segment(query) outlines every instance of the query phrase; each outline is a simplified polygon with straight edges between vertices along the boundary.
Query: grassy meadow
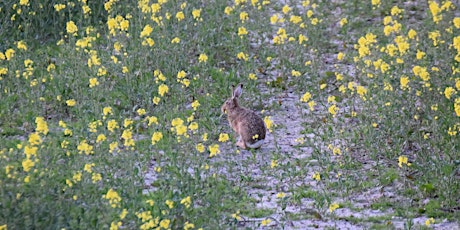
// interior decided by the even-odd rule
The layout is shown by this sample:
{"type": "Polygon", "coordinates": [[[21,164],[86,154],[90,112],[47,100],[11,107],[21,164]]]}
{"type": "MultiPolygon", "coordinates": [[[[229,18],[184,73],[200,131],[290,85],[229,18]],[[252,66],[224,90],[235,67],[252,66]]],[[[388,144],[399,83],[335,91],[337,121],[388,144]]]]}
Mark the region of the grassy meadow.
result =
{"type": "Polygon", "coordinates": [[[198,1],[155,0],[59,1],[9,0],[0,2],[0,229],[177,229],[288,228],[321,228],[426,229],[459,226],[460,212],[460,14],[458,1],[385,1],[381,0],[347,1],[202,0],[198,1]],[[259,150],[242,150],[235,147],[236,137],[219,108],[237,83],[244,83],[244,90],[240,104],[259,112],[270,131],[265,145],[259,150]]]}

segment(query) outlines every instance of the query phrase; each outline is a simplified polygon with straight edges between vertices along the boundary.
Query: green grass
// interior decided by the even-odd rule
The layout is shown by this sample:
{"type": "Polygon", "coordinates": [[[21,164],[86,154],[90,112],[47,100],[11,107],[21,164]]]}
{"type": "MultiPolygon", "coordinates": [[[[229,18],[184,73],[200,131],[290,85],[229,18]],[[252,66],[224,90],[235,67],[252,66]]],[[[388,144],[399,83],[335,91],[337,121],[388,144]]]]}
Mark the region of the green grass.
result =
{"type": "MultiPolygon", "coordinates": [[[[358,213],[361,208],[353,208],[354,198],[377,187],[390,188],[395,196],[412,202],[403,205],[384,199],[366,204],[373,209],[394,208],[396,217],[409,218],[421,216],[454,220],[459,218],[458,205],[460,198],[459,161],[460,137],[460,18],[454,13],[458,7],[448,2],[405,4],[388,0],[374,6],[370,1],[346,1],[342,2],[312,1],[282,5],[274,1],[137,1],[107,1],[105,5],[96,1],[70,1],[58,12],[60,1],[20,1],[0,2],[0,209],[0,229],[50,228],[55,229],[146,228],[160,227],[175,229],[189,227],[209,229],[238,227],[238,214],[250,218],[262,218],[281,213],[283,226],[291,219],[308,218],[308,213],[290,213],[289,208],[312,209],[327,222],[338,218],[328,208],[334,203],[344,203],[358,213]],[[262,113],[262,117],[274,121],[270,135],[273,141],[260,150],[239,152],[235,146],[236,138],[219,108],[230,94],[230,85],[240,83],[245,84],[241,104],[262,113]],[[277,209],[255,207],[262,197],[276,200],[277,209]],[[221,140],[221,134],[229,134],[228,140],[221,140]],[[318,181],[312,177],[316,172],[322,177],[318,181]],[[306,208],[305,199],[315,202],[306,208]],[[283,198],[275,198],[282,192],[288,194],[283,198]]],[[[354,223],[367,222],[371,228],[384,228],[388,225],[375,220],[354,218],[354,223]]]]}

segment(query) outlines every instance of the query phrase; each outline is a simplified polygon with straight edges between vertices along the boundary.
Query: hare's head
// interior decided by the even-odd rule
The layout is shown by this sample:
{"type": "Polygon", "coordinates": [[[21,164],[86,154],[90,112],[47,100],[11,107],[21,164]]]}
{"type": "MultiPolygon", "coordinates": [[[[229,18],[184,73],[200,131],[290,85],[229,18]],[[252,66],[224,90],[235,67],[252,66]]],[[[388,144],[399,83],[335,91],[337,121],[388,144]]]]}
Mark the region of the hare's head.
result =
{"type": "Polygon", "coordinates": [[[232,93],[231,97],[227,99],[224,103],[221,108],[222,113],[228,113],[236,109],[237,108],[239,108],[238,99],[242,92],[243,83],[242,85],[240,82],[236,88],[232,84],[232,93]]]}

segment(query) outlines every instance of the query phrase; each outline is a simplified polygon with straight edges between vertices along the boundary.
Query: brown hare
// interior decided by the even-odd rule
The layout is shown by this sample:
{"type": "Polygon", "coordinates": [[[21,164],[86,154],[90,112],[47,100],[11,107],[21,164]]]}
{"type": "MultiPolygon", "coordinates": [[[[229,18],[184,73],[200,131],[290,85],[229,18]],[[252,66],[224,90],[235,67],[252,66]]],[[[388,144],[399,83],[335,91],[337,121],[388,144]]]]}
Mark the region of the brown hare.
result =
{"type": "Polygon", "coordinates": [[[261,147],[264,141],[266,134],[266,129],[264,121],[255,112],[251,110],[246,108],[240,107],[238,103],[238,99],[242,93],[243,84],[239,84],[236,88],[232,85],[232,96],[225,101],[221,108],[222,112],[227,114],[229,123],[235,132],[239,135],[239,139],[236,145],[244,149],[249,148],[256,149],[261,147]]]}

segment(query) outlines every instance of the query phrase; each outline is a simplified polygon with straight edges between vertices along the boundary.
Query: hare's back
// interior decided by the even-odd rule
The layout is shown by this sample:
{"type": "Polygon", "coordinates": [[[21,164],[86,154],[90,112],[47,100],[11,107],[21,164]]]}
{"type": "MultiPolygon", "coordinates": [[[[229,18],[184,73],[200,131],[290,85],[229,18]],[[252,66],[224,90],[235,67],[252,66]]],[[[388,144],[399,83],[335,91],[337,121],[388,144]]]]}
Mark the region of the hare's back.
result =
{"type": "Polygon", "coordinates": [[[256,141],[265,139],[266,133],[266,129],[265,124],[261,117],[255,113],[256,112],[250,110],[246,110],[244,115],[246,115],[241,119],[243,128],[242,126],[244,132],[242,133],[243,139],[250,142],[251,143],[256,141]]]}

